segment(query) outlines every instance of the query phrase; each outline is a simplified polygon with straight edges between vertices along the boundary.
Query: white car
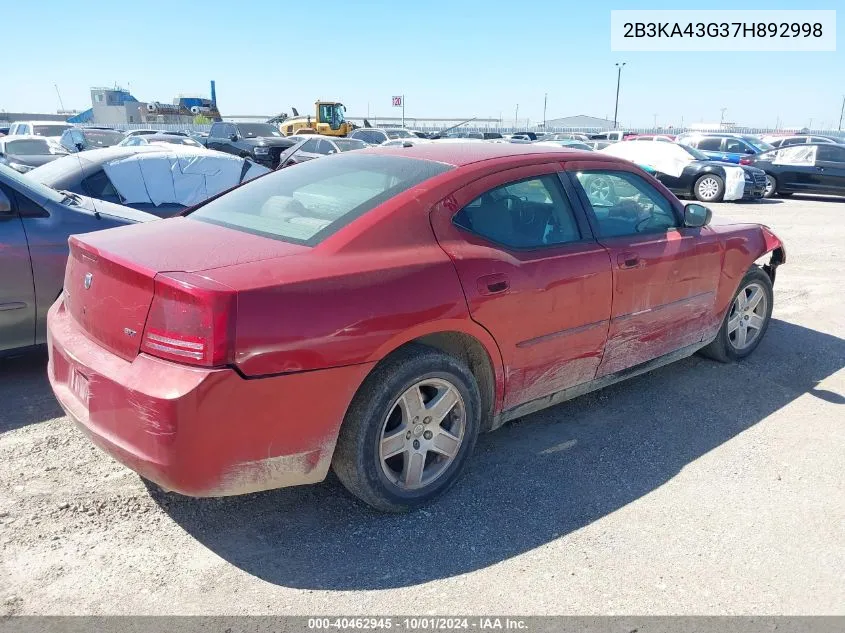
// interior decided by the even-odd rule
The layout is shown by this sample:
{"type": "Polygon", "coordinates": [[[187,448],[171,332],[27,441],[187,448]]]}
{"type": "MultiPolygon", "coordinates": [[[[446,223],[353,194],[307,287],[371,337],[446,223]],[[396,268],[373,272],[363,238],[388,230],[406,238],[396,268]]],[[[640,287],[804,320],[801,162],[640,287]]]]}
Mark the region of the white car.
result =
{"type": "Polygon", "coordinates": [[[58,145],[62,134],[73,126],[70,124],[59,121],[15,121],[10,127],[8,135],[20,135],[44,137],[54,142],[58,145]]]}

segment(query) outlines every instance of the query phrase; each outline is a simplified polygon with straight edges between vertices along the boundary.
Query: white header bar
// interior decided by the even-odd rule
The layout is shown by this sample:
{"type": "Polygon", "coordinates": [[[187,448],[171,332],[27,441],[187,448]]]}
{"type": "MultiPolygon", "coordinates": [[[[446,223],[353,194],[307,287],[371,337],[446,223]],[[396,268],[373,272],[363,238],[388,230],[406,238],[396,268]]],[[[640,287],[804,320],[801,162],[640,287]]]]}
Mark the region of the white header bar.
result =
{"type": "Polygon", "coordinates": [[[738,51],[836,51],[836,11],[832,10],[613,10],[611,14],[611,51],[738,51]]]}

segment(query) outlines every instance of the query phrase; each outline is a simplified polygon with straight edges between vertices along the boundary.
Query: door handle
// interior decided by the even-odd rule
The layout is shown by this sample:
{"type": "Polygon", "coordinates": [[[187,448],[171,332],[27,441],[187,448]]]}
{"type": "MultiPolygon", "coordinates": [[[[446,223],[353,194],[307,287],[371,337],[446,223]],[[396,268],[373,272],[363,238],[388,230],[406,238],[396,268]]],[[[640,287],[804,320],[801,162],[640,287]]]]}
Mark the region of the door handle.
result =
{"type": "Polygon", "coordinates": [[[623,252],[618,255],[617,260],[618,267],[621,269],[629,269],[636,268],[640,266],[641,261],[637,253],[633,252],[623,252]]]}
{"type": "Polygon", "coordinates": [[[500,274],[493,274],[480,277],[477,281],[477,287],[480,294],[485,295],[490,295],[504,293],[509,289],[510,285],[507,275],[499,273],[500,274]]]}

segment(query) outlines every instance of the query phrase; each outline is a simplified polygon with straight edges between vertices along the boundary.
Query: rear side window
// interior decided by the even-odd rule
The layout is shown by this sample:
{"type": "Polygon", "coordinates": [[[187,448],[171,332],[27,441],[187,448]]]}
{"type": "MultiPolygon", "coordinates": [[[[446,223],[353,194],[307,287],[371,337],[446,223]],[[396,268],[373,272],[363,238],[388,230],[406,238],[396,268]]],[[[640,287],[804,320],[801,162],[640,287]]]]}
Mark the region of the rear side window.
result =
{"type": "Polygon", "coordinates": [[[821,145],[817,147],[816,161],[822,161],[845,163],[845,148],[836,146],[832,144],[828,145],[821,145]]]}
{"type": "Polygon", "coordinates": [[[548,174],[500,186],[484,193],[458,212],[453,220],[456,225],[496,243],[520,249],[540,248],[577,241],[581,238],[571,205],[557,182],[557,176],[548,174]]]}
{"type": "Polygon", "coordinates": [[[696,145],[697,149],[707,151],[720,151],[722,140],[721,138],[716,137],[714,138],[706,138],[700,139],[696,145]]]}
{"type": "Polygon", "coordinates": [[[346,152],[328,159],[309,161],[298,165],[295,169],[284,169],[255,180],[203,205],[187,217],[286,241],[313,246],[349,223],[387,200],[424,181],[449,170],[450,166],[431,161],[391,156],[369,156],[346,152]]]}

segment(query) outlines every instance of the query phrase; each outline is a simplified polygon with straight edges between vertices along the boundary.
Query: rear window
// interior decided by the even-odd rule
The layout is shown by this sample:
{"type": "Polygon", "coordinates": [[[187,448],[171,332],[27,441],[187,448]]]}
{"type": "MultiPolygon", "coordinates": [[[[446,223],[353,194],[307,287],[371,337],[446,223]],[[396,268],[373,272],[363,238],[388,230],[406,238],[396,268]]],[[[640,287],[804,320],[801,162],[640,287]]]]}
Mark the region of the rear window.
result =
{"type": "Polygon", "coordinates": [[[124,139],[124,136],[121,132],[108,130],[98,130],[91,129],[87,130],[83,130],[82,133],[89,144],[95,147],[107,147],[116,145],[124,139]]]}
{"type": "Polygon", "coordinates": [[[313,246],[349,223],[387,200],[428,179],[449,170],[450,166],[435,162],[401,157],[364,155],[349,153],[319,160],[311,161],[261,177],[202,206],[187,217],[286,241],[313,246]]]}
{"type": "Polygon", "coordinates": [[[30,139],[32,140],[15,140],[6,143],[6,153],[20,156],[27,155],[47,155],[52,154],[49,143],[45,140],[30,139]]]}
{"type": "Polygon", "coordinates": [[[389,139],[408,138],[414,138],[414,135],[409,132],[405,130],[400,129],[398,130],[390,130],[386,132],[389,139]]]}
{"type": "Polygon", "coordinates": [[[362,141],[357,139],[352,139],[340,138],[338,139],[334,139],[334,142],[337,146],[340,151],[343,152],[352,150],[363,149],[367,147],[367,144],[362,141]]]}
{"type": "Polygon", "coordinates": [[[49,137],[60,136],[71,126],[65,125],[33,125],[33,134],[37,136],[42,136],[49,137]]]}

